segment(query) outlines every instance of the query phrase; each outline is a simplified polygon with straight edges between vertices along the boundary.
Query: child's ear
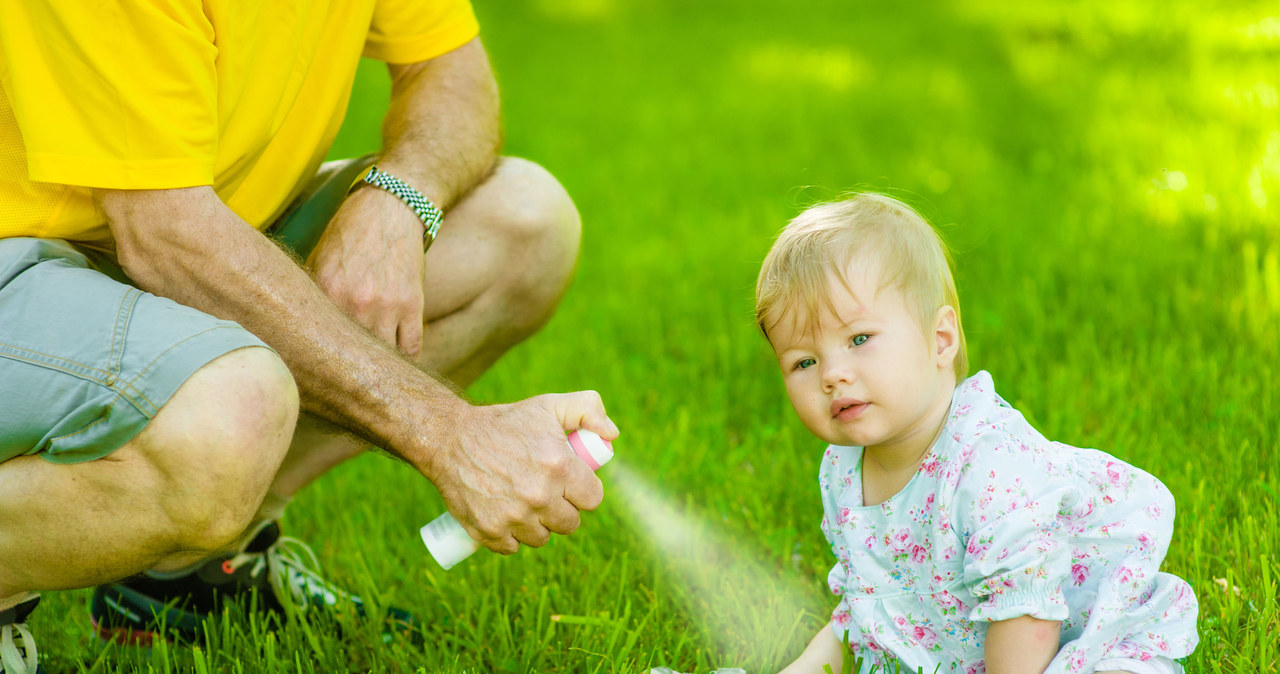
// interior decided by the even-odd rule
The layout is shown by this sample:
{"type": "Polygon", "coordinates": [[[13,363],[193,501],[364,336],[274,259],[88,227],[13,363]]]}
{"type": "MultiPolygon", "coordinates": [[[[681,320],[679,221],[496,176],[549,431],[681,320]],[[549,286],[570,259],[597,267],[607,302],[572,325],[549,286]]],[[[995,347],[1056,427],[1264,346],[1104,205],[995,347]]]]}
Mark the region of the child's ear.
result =
{"type": "Polygon", "coordinates": [[[935,340],[937,364],[940,369],[951,369],[959,349],[959,332],[957,324],[957,315],[953,306],[945,305],[938,310],[936,315],[934,336],[935,340]]]}

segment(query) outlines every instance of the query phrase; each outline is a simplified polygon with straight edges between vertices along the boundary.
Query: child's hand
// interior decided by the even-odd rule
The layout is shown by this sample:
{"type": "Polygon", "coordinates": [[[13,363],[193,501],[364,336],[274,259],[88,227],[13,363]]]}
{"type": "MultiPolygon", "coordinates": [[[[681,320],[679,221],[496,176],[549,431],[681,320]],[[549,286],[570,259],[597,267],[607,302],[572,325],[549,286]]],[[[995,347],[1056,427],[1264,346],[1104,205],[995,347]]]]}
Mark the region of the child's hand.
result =
{"type": "Polygon", "coordinates": [[[823,626],[799,658],[782,670],[779,674],[817,674],[823,672],[823,665],[829,665],[834,672],[839,672],[842,658],[842,646],[835,636],[829,624],[823,626]]]}

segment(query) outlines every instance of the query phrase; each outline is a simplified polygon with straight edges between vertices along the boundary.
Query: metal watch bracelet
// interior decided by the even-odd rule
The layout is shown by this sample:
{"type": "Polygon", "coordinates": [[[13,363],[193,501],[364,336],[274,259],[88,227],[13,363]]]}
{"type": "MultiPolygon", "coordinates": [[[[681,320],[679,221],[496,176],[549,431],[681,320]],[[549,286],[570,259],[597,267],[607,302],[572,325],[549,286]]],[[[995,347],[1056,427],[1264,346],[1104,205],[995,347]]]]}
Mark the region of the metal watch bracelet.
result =
{"type": "Polygon", "coordinates": [[[408,206],[424,225],[423,242],[424,253],[431,245],[435,239],[443,220],[443,212],[425,196],[413,187],[391,174],[380,169],[376,165],[372,165],[357,183],[362,182],[378,187],[394,195],[408,206]]]}

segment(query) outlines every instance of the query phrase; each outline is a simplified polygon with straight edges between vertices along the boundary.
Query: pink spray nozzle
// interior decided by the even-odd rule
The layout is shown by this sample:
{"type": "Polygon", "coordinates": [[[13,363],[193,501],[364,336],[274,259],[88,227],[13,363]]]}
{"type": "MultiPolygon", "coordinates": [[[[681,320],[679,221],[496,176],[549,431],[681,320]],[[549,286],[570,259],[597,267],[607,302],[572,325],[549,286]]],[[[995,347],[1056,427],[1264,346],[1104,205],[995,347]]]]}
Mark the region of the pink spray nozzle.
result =
{"type": "Polygon", "coordinates": [[[580,429],[570,433],[567,438],[570,445],[578,456],[594,471],[598,469],[613,458],[614,453],[610,442],[605,440],[595,433],[586,429],[580,429]]]}

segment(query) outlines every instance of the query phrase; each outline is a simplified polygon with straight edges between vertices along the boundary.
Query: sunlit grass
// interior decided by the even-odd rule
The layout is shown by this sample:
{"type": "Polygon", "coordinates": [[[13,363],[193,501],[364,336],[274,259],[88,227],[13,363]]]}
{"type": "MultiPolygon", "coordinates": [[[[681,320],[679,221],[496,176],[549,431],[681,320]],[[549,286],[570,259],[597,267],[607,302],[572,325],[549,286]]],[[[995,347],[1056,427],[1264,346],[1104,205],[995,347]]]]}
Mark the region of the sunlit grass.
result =
{"type": "MultiPolygon", "coordinates": [[[[506,105],[507,152],[536,159],[560,177],[580,207],[585,229],[579,276],[557,319],[488,374],[471,392],[482,400],[511,400],[546,391],[597,388],[622,428],[618,461],[753,568],[776,574],[777,584],[733,585],[698,594],[699,569],[671,559],[636,522],[636,502],[604,468],[609,497],[577,535],[507,559],[481,552],[449,573],[433,566],[415,532],[442,509],[437,494],[412,471],[378,456],[342,467],[300,498],[287,521],[288,533],[312,541],[333,577],[381,604],[413,608],[428,624],[428,646],[384,645],[371,630],[343,617],[340,639],[330,625],[292,626],[269,637],[260,626],[229,618],[214,625],[206,650],[165,649],[141,656],[94,649],[87,634],[86,592],[49,594],[33,622],[52,671],[152,671],[635,672],[659,665],[703,673],[721,665],[773,672],[800,651],[835,603],[824,586],[832,558],[820,534],[816,468],[821,449],[794,420],[750,314],[754,275],[775,230],[805,205],[857,186],[889,190],[922,208],[954,245],[972,363],[992,372],[1002,392],[1054,440],[1105,449],[1152,472],[1170,487],[1178,503],[1178,525],[1165,569],[1189,579],[1201,600],[1202,646],[1188,664],[1191,672],[1276,672],[1280,626],[1280,502],[1277,460],[1280,345],[1280,118],[1280,24],[1272,3],[1113,2],[793,3],[738,1],[642,3],[613,0],[525,3],[476,1],[506,105]],[[775,640],[762,644],[758,635],[771,621],[775,640]],[[779,606],[794,607],[792,620],[774,617],[779,606]],[[738,607],[725,628],[720,607],[738,607]]],[[[335,157],[373,150],[386,83],[379,66],[367,63],[335,157]]]]}

